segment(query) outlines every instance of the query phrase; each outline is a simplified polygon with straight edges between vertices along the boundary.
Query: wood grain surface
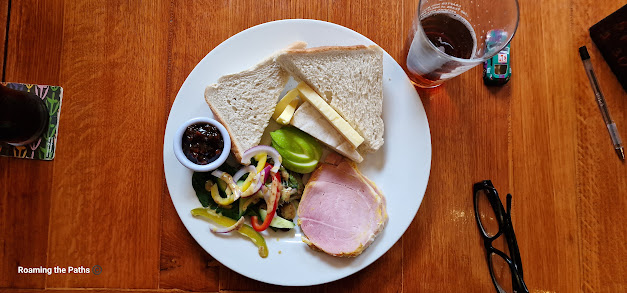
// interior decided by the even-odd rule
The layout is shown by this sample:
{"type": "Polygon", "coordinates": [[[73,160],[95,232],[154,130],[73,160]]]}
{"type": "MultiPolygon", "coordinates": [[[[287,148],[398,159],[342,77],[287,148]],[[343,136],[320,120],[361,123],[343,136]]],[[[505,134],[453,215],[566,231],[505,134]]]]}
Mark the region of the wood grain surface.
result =
{"type": "Polygon", "coordinates": [[[494,292],[474,216],[471,187],[474,182],[491,178],[503,200],[508,192],[513,194],[512,217],[524,265],[526,282],[531,292],[627,292],[626,256],[627,166],[616,157],[577,52],[578,47],[586,44],[610,110],[622,136],[627,140],[627,96],[589,37],[588,28],[623,5],[625,1],[560,0],[520,1],[520,25],[512,44],[512,79],[505,87],[484,87],[479,66],[433,90],[418,90],[429,120],[433,152],[429,184],[420,209],[406,233],[385,255],[364,270],[339,281],[312,287],[281,287],[250,280],[219,264],[192,239],[175,212],[165,181],[162,162],[163,136],[170,108],[186,76],[208,52],[237,32],[267,21],[289,18],[312,18],[344,25],[370,38],[397,60],[402,60],[402,48],[419,0],[287,1],[226,0],[222,1],[118,1],[4,0],[0,2],[0,43],[4,81],[60,85],[64,88],[57,154],[53,162],[0,158],[0,291],[31,292],[49,291],[110,292],[460,292],[494,292]],[[102,266],[102,275],[17,274],[17,267],[86,266],[102,266]]]}
{"type": "Polygon", "coordinates": [[[5,46],[6,36],[9,18],[8,11],[9,13],[9,0],[2,0],[0,3],[0,53],[3,55],[0,58],[0,68],[4,68],[4,62],[5,46]]]}

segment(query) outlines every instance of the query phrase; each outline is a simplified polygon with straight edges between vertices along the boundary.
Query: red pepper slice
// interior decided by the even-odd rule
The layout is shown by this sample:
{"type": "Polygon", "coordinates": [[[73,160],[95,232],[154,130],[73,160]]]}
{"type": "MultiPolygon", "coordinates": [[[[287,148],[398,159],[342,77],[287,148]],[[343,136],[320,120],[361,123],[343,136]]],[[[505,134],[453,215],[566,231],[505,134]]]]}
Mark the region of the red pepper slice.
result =
{"type": "Polygon", "coordinates": [[[280,174],[276,173],[272,175],[271,194],[271,199],[273,199],[272,206],[268,212],[266,217],[262,224],[259,224],[257,216],[251,216],[251,223],[254,230],[260,232],[266,230],[269,226],[276,212],[278,205],[280,193],[281,181],[280,174]]]}

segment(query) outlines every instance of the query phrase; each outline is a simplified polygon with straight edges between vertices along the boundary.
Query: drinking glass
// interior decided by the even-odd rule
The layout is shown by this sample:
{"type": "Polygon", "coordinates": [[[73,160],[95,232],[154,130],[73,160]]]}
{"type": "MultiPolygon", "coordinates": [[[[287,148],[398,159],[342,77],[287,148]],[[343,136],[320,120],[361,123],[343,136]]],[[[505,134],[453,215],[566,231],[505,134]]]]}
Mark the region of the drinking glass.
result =
{"type": "Polygon", "coordinates": [[[508,44],[516,31],[519,20],[518,0],[420,0],[404,49],[404,58],[403,67],[414,84],[420,87],[427,88],[437,87],[445,81],[462,73],[492,57],[508,44]]]}
{"type": "Polygon", "coordinates": [[[13,89],[0,84],[0,143],[7,143],[13,145],[26,145],[36,140],[47,128],[49,120],[49,112],[43,100],[34,94],[13,89]]]}

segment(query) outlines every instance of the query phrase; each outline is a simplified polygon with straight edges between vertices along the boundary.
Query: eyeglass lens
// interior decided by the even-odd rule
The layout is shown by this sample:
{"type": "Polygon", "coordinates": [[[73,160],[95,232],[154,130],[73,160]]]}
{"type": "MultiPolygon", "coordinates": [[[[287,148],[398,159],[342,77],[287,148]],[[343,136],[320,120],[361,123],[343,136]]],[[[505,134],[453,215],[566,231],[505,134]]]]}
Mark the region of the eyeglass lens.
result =
{"type": "Polygon", "coordinates": [[[492,237],[498,233],[499,229],[499,225],[494,209],[490,203],[488,196],[487,190],[479,190],[476,197],[477,203],[477,211],[482,229],[485,235],[489,237],[492,237]]]}
{"type": "Polygon", "coordinates": [[[496,282],[503,291],[509,293],[514,293],[512,282],[512,273],[510,267],[506,261],[499,255],[491,252],[490,257],[490,265],[494,278],[496,282]]]}

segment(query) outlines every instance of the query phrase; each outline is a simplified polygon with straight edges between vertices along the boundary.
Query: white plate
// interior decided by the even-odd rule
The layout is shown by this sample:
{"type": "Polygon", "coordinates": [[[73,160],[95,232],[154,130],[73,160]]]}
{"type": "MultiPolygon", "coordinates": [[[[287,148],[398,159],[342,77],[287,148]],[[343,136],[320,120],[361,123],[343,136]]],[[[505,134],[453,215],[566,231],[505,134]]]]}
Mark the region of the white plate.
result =
{"type": "Polygon", "coordinates": [[[190,210],[201,206],[191,185],[192,172],[179,163],[173,154],[172,141],[175,131],[184,121],[197,116],[214,117],[204,100],[204,90],[207,85],[215,83],[220,76],[241,71],[253,66],[274,52],[298,40],[306,41],[310,47],[336,45],[374,44],[371,40],[352,30],[332,23],[313,20],[281,20],[252,27],[233,36],[209,52],[189,75],[179,91],[171,109],[164,138],[164,168],[167,183],[172,200],[179,216],[194,239],[210,254],[221,263],[240,274],[263,282],[280,285],[301,286],[325,283],[348,276],[371,264],[391,248],[410,225],[422,201],[429,177],[431,158],[431,144],[428,122],[421,100],[402,69],[388,53],[384,54],[383,86],[384,90],[383,117],[385,125],[384,146],[377,152],[366,156],[359,166],[360,170],[381,188],[386,197],[389,220],[386,227],[371,246],[356,258],[336,258],[314,251],[301,241],[301,229],[285,233],[264,232],[270,255],[264,259],[259,256],[256,247],[247,239],[238,235],[217,236],[209,232],[209,223],[191,216],[190,210]]]}

